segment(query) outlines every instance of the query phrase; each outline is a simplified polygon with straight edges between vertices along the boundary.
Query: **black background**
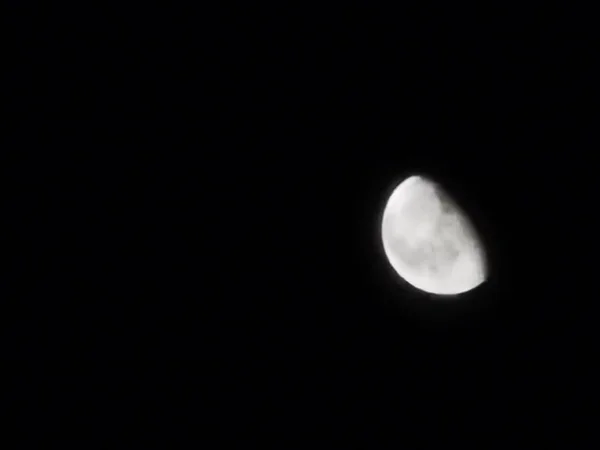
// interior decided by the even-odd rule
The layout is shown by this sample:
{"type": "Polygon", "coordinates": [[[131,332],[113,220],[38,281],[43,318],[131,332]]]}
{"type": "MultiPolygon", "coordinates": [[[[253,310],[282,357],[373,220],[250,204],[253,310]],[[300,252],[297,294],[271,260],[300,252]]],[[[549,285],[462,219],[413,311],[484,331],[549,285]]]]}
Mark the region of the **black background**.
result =
{"type": "Polygon", "coordinates": [[[563,441],[574,449],[587,440],[597,417],[596,251],[597,43],[585,13],[547,8],[542,11],[432,9],[426,12],[346,6],[337,10],[249,7],[224,11],[143,8],[133,11],[84,8],[59,11],[15,6],[9,72],[9,133],[2,156],[3,188],[3,353],[13,376],[7,386],[12,415],[29,426],[22,440],[73,441],[88,448],[119,443],[129,448],[153,441],[159,448],[197,445],[204,438],[239,446],[274,444],[279,448],[434,448],[455,442],[485,448],[563,441]],[[377,228],[386,198],[404,177],[419,172],[439,180],[471,215],[488,248],[491,270],[488,282],[454,302],[441,302],[418,292],[395,277],[383,256],[377,228]]]}

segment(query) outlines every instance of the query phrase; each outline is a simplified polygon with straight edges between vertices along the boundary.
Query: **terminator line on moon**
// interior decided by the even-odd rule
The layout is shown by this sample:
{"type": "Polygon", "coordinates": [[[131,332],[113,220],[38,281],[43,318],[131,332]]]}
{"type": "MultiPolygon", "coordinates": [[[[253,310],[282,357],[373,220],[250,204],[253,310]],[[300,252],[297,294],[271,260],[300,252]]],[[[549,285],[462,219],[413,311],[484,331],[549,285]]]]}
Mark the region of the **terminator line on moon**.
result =
{"type": "Polygon", "coordinates": [[[385,253],[392,267],[407,282],[418,289],[429,293],[441,295],[456,295],[473,289],[482,283],[487,277],[486,256],[481,242],[470,221],[453,200],[435,183],[420,176],[411,176],[402,182],[392,193],[384,210],[382,222],[382,240],[385,253]]]}

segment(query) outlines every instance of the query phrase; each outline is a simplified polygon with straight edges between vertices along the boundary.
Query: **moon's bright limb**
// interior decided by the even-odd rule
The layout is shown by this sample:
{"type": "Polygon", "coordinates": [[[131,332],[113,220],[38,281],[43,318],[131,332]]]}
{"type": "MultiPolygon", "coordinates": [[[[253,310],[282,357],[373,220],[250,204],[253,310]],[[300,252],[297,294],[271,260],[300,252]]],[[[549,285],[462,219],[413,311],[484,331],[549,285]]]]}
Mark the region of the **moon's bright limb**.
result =
{"type": "Polygon", "coordinates": [[[382,237],[385,253],[390,263],[397,273],[409,283],[420,290],[435,294],[446,295],[458,294],[475,288],[487,278],[487,272],[485,252],[480,240],[468,218],[438,185],[420,176],[411,176],[401,183],[391,195],[384,210],[382,222],[382,237]]]}

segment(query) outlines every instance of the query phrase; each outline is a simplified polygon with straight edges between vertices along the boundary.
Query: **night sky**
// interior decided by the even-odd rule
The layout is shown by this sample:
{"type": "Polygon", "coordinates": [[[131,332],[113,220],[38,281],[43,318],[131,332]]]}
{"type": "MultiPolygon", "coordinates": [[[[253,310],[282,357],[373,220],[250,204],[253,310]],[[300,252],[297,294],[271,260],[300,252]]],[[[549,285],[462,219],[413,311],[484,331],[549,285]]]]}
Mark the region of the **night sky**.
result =
{"type": "Polygon", "coordinates": [[[403,12],[345,7],[338,10],[229,10],[45,11],[15,6],[10,93],[10,131],[1,156],[3,209],[2,346],[12,380],[7,386],[13,416],[29,427],[23,442],[75,440],[82,449],[112,441],[134,449],[149,441],[161,448],[190,448],[215,438],[210,448],[275,445],[279,448],[437,448],[457,444],[479,448],[516,448],[560,442],[568,448],[585,448],[598,417],[597,316],[597,50],[585,14],[547,9],[542,12],[476,11],[403,12]],[[416,172],[439,181],[470,216],[483,239],[489,256],[490,276],[486,283],[454,300],[439,301],[412,288],[397,277],[385,259],[379,234],[382,210],[394,186],[416,172]]]}

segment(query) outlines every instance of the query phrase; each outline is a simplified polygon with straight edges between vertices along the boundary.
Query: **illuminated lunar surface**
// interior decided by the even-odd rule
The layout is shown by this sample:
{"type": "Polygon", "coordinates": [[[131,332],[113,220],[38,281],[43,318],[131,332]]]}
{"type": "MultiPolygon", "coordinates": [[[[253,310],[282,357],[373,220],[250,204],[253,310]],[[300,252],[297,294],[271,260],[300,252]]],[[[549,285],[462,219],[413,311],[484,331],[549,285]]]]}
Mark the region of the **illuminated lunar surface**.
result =
{"type": "Polygon", "coordinates": [[[486,256],[481,242],[471,222],[458,206],[439,185],[420,176],[412,176],[403,181],[393,192],[388,201],[384,210],[381,229],[384,251],[392,267],[403,279],[416,288],[429,293],[441,295],[454,295],[469,291],[481,284],[487,278],[486,256]]]}

